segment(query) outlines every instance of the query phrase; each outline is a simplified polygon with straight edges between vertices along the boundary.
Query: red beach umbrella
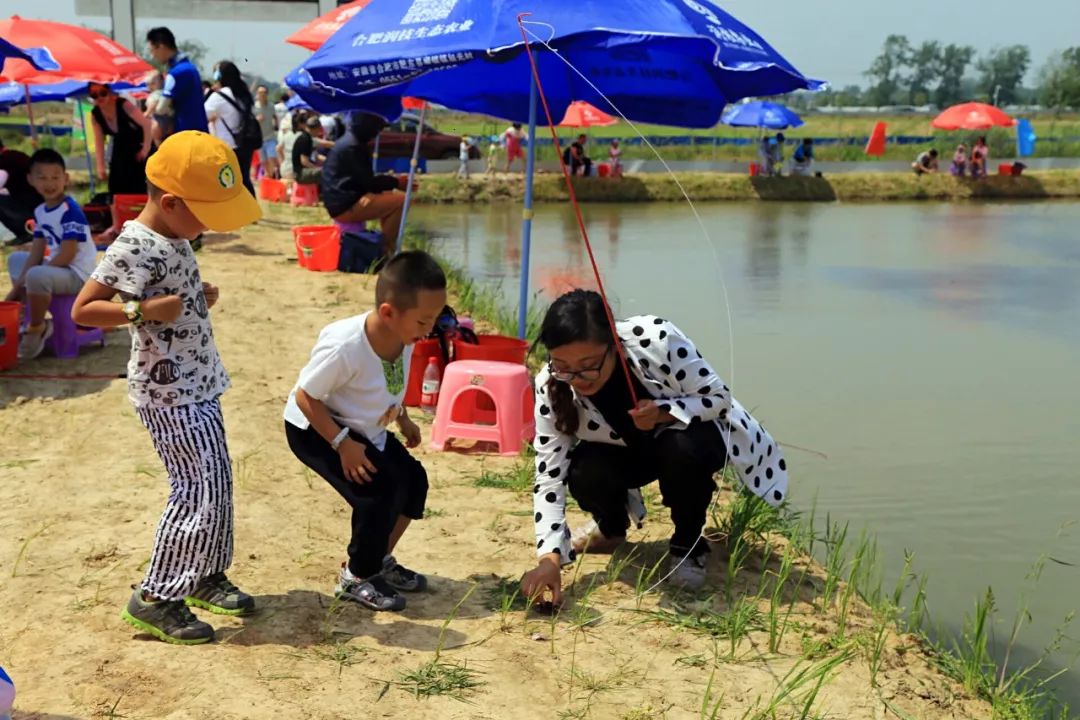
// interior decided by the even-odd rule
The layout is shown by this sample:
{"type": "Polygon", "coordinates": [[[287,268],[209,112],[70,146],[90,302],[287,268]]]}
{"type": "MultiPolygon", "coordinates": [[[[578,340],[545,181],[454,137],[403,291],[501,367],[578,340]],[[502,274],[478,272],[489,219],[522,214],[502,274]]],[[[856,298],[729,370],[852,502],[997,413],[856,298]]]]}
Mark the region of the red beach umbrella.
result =
{"type": "Polygon", "coordinates": [[[954,106],[941,113],[932,123],[932,127],[943,130],[986,130],[996,127],[1011,127],[1015,126],[1015,120],[999,109],[991,105],[973,102],[954,106]]]}
{"type": "Polygon", "coordinates": [[[42,71],[21,60],[11,60],[4,66],[3,79],[26,85],[50,84],[66,80],[77,80],[106,83],[121,81],[141,82],[147,72],[152,70],[151,66],[136,54],[105,36],[86,28],[51,21],[23,19],[17,15],[0,22],[0,37],[21,47],[42,47],[47,49],[60,66],[60,70],[42,71]]]}
{"type": "Polygon", "coordinates": [[[605,113],[585,101],[575,101],[570,104],[563,119],[558,126],[563,127],[581,128],[611,126],[617,123],[617,119],[605,113]]]}
{"type": "Polygon", "coordinates": [[[354,0],[353,2],[340,6],[323,15],[316,18],[288,37],[285,42],[303,47],[312,51],[316,50],[332,35],[361,10],[369,4],[372,0],[354,0]]]}

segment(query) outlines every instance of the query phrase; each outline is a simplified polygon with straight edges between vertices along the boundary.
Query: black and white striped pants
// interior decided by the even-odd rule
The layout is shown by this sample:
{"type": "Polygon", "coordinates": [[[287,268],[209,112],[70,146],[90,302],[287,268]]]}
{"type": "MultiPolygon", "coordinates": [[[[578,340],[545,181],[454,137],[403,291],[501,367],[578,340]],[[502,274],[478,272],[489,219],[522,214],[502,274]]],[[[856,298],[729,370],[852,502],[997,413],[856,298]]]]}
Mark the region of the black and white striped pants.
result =
{"type": "Polygon", "coordinates": [[[167,471],[171,492],[157,528],[152,556],[142,587],[148,594],[167,600],[179,600],[192,593],[202,578],[227,569],[231,564],[233,549],[233,480],[220,401],[216,400],[173,407],[148,407],[138,409],[138,415],[149,431],[155,448],[167,471]]]}

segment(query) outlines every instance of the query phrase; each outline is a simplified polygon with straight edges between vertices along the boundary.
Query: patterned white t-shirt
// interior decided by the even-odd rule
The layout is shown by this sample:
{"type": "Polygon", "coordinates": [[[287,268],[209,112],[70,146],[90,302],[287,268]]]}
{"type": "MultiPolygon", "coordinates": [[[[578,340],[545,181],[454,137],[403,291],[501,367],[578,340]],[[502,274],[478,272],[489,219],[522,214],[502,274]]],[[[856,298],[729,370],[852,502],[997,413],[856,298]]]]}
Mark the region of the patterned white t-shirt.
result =
{"type": "Polygon", "coordinates": [[[214,341],[209,312],[198,266],[188,240],[163,237],[137,221],[127,222],[91,278],[119,292],[124,299],[146,300],[163,295],[178,295],[184,304],[182,314],[171,324],[148,322],[131,327],[132,352],[128,367],[129,398],[136,407],[173,407],[216,399],[230,386],[229,378],[222,364],[214,341]]]}

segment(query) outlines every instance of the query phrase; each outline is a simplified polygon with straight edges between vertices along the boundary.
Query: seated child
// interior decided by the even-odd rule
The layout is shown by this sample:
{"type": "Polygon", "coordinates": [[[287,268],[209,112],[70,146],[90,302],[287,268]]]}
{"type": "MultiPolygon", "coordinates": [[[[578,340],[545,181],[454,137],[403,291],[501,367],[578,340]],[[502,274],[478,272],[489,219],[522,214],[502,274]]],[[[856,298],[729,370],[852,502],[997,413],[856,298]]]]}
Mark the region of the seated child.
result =
{"type": "Polygon", "coordinates": [[[955,152],[950,170],[951,174],[956,177],[963,177],[967,169],[967,150],[965,144],[960,144],[955,152]]]}
{"type": "Polygon", "coordinates": [[[30,252],[13,252],[8,259],[8,269],[13,285],[5,300],[26,302],[29,317],[28,324],[19,345],[18,357],[25,360],[39,357],[52,333],[52,322],[45,317],[53,295],[77,295],[96,266],[96,251],[88,222],[79,204],[65,192],[69,178],[63,157],[53,149],[40,149],[31,156],[28,181],[45,200],[34,212],[35,225],[30,252]],[[51,254],[45,259],[46,247],[51,254]]]}
{"type": "Polygon", "coordinates": [[[387,428],[395,420],[409,448],[420,445],[421,432],[402,407],[403,389],[389,390],[387,376],[407,378],[412,345],[429,334],[446,304],[446,278],[440,266],[427,253],[412,251],[393,257],[377,276],[374,310],[330,324],[321,331],[308,363],[301,372],[285,411],[285,428],[288,444],[298,459],[326,480],[352,506],[351,537],[347,547],[348,562],[343,564],[335,592],[338,598],[354,601],[373,610],[401,611],[407,603],[398,591],[415,592],[426,589],[426,577],[397,564],[392,552],[412,520],[422,519],[428,486],[426,471],[387,428]]]}

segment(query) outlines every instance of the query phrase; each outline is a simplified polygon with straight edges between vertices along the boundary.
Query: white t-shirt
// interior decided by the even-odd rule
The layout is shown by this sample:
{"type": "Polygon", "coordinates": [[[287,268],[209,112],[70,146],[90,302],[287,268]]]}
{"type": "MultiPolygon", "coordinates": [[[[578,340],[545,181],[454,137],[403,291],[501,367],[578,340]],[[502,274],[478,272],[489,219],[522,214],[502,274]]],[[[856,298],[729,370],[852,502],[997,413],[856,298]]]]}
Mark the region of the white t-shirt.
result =
{"type": "Polygon", "coordinates": [[[104,258],[91,276],[94,280],[117,291],[126,299],[144,300],[164,295],[179,295],[185,308],[173,323],[147,322],[131,327],[132,351],[128,366],[129,399],[137,407],[172,407],[214,400],[230,386],[229,378],[221,362],[214,340],[209,310],[195,256],[187,240],[165,237],[136,221],[128,221],[119,236],[108,248],[104,258]]]}
{"type": "Polygon", "coordinates": [[[235,149],[236,145],[236,140],[233,133],[240,134],[242,127],[242,118],[240,112],[228,101],[233,100],[239,106],[240,102],[235,99],[231,88],[226,87],[211,93],[204,103],[204,108],[208,117],[213,114],[218,118],[210,123],[209,130],[211,135],[221,140],[231,147],[235,149]],[[224,99],[221,94],[226,94],[229,100],[224,99]]]}
{"type": "MultiPolygon", "coordinates": [[[[310,396],[324,403],[337,423],[363,435],[380,451],[385,449],[387,427],[399,414],[404,392],[390,393],[386,377],[389,368],[370,345],[364,326],[369,312],[329,324],[321,331],[308,363],[302,370],[297,383],[290,395],[284,414],[285,420],[296,427],[306,429],[310,424],[296,402],[296,390],[301,388],[310,396]]],[[[407,378],[413,348],[407,345],[400,360],[400,378],[407,378]]]]}
{"type": "Polygon", "coordinates": [[[97,251],[85,215],[77,202],[69,196],[65,196],[61,202],[51,209],[44,203],[38,205],[34,212],[35,226],[33,237],[44,239],[53,257],[62,250],[62,242],[75,240],[77,244],[76,255],[68,266],[83,282],[89,278],[97,263],[97,251]]]}

